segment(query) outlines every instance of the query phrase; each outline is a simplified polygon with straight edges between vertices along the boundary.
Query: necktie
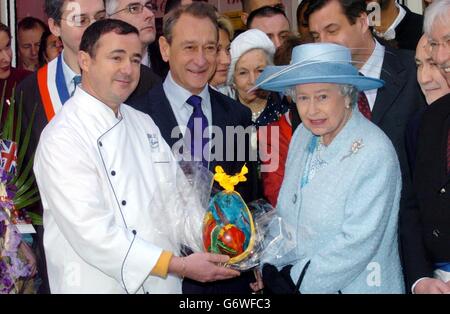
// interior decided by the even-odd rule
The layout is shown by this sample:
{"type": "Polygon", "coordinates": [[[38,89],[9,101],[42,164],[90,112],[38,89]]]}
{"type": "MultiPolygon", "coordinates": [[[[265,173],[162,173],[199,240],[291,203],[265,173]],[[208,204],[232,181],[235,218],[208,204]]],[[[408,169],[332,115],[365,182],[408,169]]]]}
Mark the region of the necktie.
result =
{"type": "Polygon", "coordinates": [[[191,155],[194,156],[195,160],[201,160],[203,165],[207,168],[208,164],[204,155],[203,150],[210,139],[203,137],[204,131],[208,127],[208,123],[207,119],[202,110],[201,106],[202,98],[198,96],[194,95],[192,96],[185,102],[193,107],[193,112],[188,121],[187,128],[190,132],[190,141],[191,155]]]}
{"type": "Polygon", "coordinates": [[[77,87],[81,82],[81,77],[80,75],[76,75],[73,79],[74,84],[74,88],[71,94],[72,97],[75,92],[77,87]]]}
{"type": "Polygon", "coordinates": [[[448,132],[447,147],[447,171],[450,175],[450,128],[448,132]]]}
{"type": "Polygon", "coordinates": [[[364,92],[362,91],[361,91],[358,96],[358,107],[360,112],[369,120],[371,120],[372,115],[368,100],[364,92]]]}

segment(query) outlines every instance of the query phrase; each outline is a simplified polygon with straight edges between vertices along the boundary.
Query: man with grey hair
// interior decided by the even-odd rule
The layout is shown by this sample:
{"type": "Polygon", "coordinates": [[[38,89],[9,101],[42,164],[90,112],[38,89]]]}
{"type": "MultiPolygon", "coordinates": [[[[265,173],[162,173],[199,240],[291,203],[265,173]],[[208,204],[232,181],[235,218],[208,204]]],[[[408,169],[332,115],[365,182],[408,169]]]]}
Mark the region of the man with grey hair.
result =
{"type": "Polygon", "coordinates": [[[440,0],[434,2],[427,8],[424,21],[424,32],[428,35],[433,59],[440,67],[442,72],[446,79],[448,84],[450,85],[450,15],[450,0],[440,0]]]}
{"type": "MultiPolygon", "coordinates": [[[[450,202],[450,93],[433,102],[427,109],[423,115],[418,133],[416,162],[413,174],[414,182],[414,194],[416,202],[400,213],[400,229],[405,273],[408,287],[412,293],[423,294],[436,293],[434,294],[450,293],[450,202]]],[[[440,67],[448,83],[450,82],[450,0],[440,0],[432,3],[425,12],[424,27],[425,32],[429,39],[433,59],[440,67]]]]}
{"type": "Polygon", "coordinates": [[[150,64],[148,52],[148,46],[155,41],[156,32],[155,23],[155,15],[156,7],[153,0],[105,0],[105,7],[108,17],[124,21],[132,25],[138,29],[139,33],[139,37],[142,44],[142,54],[143,58],[142,63],[147,66],[150,64]]]}
{"type": "Polygon", "coordinates": [[[150,67],[150,63],[148,45],[154,42],[156,34],[155,21],[155,12],[156,8],[152,1],[146,0],[104,0],[106,13],[109,18],[121,20],[135,27],[139,32],[139,37],[142,47],[142,58],[140,70],[140,79],[138,87],[131,99],[136,95],[142,96],[157,84],[161,82],[160,78],[150,67]]]}

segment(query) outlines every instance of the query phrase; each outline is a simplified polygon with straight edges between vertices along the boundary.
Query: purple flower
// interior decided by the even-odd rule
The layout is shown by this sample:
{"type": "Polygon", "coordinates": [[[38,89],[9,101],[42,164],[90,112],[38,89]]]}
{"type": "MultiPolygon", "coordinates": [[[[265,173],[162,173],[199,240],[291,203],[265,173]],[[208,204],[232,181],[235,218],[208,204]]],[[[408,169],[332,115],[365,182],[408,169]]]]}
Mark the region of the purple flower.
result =
{"type": "Polygon", "coordinates": [[[21,236],[14,225],[10,224],[7,228],[11,228],[9,234],[9,238],[5,240],[4,254],[2,255],[11,256],[17,253],[17,251],[21,241],[21,236]]]}
{"type": "Polygon", "coordinates": [[[31,267],[28,265],[26,260],[21,260],[18,256],[18,250],[22,239],[18,229],[10,221],[7,214],[3,211],[4,207],[0,207],[0,238],[1,242],[0,253],[0,294],[5,293],[11,293],[16,286],[16,282],[22,278],[25,278],[29,276],[31,272],[31,267]]]}
{"type": "Polygon", "coordinates": [[[0,169],[0,183],[5,182],[5,183],[7,182],[9,177],[8,173],[1,168],[0,169]]]}
{"type": "Polygon", "coordinates": [[[8,270],[8,265],[7,265],[5,260],[4,259],[0,259],[0,294],[6,294],[11,292],[13,288],[14,284],[13,280],[10,276],[8,270]]]}
{"type": "Polygon", "coordinates": [[[7,197],[11,200],[13,200],[17,192],[17,187],[13,184],[8,184],[10,185],[6,185],[6,187],[7,197]]]}

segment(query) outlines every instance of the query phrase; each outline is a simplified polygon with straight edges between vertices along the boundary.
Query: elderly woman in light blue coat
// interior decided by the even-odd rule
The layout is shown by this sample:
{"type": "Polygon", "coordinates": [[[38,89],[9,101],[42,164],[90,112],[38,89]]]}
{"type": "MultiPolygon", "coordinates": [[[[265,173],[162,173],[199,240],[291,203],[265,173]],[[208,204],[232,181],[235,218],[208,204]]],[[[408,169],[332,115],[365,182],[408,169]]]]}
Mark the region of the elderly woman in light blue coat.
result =
{"type": "MultiPolygon", "coordinates": [[[[294,47],[292,64],[286,67],[269,67],[260,77],[257,87],[278,92],[291,90],[303,123],[295,132],[289,150],[285,176],[278,199],[277,211],[284,220],[293,224],[297,246],[295,252],[295,262],[287,269],[295,289],[303,293],[404,293],[404,288],[398,249],[397,229],[401,182],[399,163],[393,145],[385,134],[360,113],[357,104],[358,92],[382,87],[383,81],[358,75],[357,69],[351,65],[351,54],[347,48],[333,44],[316,43],[294,47]]],[[[269,289],[271,284],[265,280],[269,289]]],[[[282,273],[286,276],[286,267],[282,273]]]]}

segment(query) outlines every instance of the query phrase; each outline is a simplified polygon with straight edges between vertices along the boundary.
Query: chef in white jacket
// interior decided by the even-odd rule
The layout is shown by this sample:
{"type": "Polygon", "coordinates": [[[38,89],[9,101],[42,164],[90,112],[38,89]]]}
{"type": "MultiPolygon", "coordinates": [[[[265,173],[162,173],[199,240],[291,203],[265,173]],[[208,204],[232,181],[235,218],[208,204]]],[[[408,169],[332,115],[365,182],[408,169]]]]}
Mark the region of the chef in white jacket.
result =
{"type": "MultiPolygon", "coordinates": [[[[44,209],[44,243],[51,293],[181,293],[181,280],[183,276],[204,282],[232,278],[240,273],[218,265],[227,261],[228,256],[205,253],[198,253],[185,257],[178,257],[180,239],[187,230],[174,231],[170,221],[181,216],[192,204],[190,195],[180,195],[179,181],[186,180],[180,173],[168,146],[161,137],[159,130],[150,117],[122,103],[134,90],[139,80],[139,67],[141,60],[141,46],[137,29],[124,22],[110,19],[96,22],[85,31],[81,43],[78,59],[82,72],[82,83],[42,133],[35,157],[34,170],[44,209]]],[[[181,225],[201,231],[201,218],[196,211],[181,225]]]]}

